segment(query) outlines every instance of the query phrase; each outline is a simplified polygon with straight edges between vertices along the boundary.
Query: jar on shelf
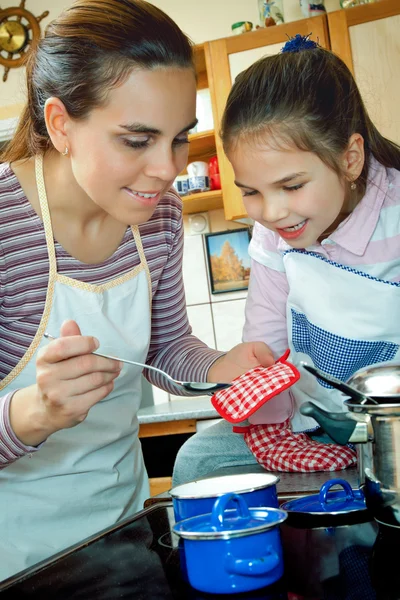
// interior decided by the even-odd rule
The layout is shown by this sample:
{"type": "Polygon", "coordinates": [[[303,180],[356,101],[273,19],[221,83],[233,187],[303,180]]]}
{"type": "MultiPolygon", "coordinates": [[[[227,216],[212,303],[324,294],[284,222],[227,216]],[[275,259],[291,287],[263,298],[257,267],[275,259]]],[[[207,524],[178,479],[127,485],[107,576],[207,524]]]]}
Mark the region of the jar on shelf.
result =
{"type": "Polygon", "coordinates": [[[260,24],[263,28],[268,24],[280,24],[284,23],[283,0],[258,0],[259,18],[260,24]],[[274,23],[270,23],[272,19],[274,23]]]}

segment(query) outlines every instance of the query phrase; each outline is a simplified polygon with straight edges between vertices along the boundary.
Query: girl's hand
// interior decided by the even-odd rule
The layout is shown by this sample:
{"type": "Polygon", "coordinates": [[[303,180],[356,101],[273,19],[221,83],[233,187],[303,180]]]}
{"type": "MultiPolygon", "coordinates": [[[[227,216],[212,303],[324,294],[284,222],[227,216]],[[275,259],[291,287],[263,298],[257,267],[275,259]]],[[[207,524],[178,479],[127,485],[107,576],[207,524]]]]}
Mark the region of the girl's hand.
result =
{"type": "Polygon", "coordinates": [[[73,321],[67,321],[61,328],[60,338],[51,342],[39,352],[36,363],[37,370],[36,385],[18,391],[14,394],[10,407],[10,415],[11,425],[16,436],[26,445],[36,446],[51,434],[59,430],[72,427],[84,421],[91,407],[104,398],[113,390],[115,378],[120,374],[121,363],[91,354],[98,348],[98,340],[89,336],[82,336],[78,325],[73,321]]]}
{"type": "Polygon", "coordinates": [[[275,362],[272,352],[268,346],[262,342],[246,342],[238,345],[233,348],[226,354],[213,363],[209,370],[207,378],[207,382],[230,382],[235,378],[260,365],[266,367],[273,365],[275,362]]]}

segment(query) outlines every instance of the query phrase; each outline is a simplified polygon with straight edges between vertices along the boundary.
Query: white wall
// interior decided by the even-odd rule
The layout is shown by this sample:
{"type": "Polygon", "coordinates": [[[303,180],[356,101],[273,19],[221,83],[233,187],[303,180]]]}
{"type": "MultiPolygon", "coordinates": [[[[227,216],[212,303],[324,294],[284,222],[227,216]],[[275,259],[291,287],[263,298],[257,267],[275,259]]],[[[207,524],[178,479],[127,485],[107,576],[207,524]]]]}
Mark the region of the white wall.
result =
{"type": "MultiPolygon", "coordinates": [[[[153,0],[153,4],[165,11],[174,19],[186,34],[196,43],[231,35],[231,24],[239,21],[248,20],[256,24],[258,16],[257,0],[153,0]]],[[[0,118],[11,117],[19,113],[20,106],[24,101],[24,69],[10,69],[6,83],[1,80],[2,75],[0,72],[0,118]]],[[[63,9],[71,4],[72,0],[28,0],[25,7],[36,16],[40,15],[46,10],[50,10],[50,15],[40,23],[43,29],[50,20],[55,18],[63,9]]],[[[298,0],[284,0],[285,21],[292,21],[302,18],[298,0]]],[[[340,9],[340,0],[326,0],[325,5],[328,11],[340,9]]]]}

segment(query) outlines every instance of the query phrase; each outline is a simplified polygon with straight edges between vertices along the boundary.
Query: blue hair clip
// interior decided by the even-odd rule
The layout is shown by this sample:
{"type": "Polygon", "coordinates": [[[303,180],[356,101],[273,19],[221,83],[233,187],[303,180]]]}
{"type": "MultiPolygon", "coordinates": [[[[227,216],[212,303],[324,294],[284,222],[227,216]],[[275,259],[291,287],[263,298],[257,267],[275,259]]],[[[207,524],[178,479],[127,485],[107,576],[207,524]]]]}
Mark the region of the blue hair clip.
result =
{"type": "Polygon", "coordinates": [[[299,52],[304,50],[308,50],[317,48],[320,46],[315,42],[309,39],[311,34],[304,36],[297,34],[288,40],[285,44],[281,51],[282,53],[287,52],[299,52]]]}

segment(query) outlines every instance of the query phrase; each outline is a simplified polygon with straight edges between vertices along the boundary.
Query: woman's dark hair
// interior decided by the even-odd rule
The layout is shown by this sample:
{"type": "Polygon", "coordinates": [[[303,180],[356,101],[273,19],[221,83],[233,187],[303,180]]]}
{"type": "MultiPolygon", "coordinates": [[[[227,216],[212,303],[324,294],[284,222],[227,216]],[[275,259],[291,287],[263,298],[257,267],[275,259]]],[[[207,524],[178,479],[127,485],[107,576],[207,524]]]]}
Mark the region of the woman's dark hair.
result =
{"type": "Polygon", "coordinates": [[[95,108],[105,103],[109,90],[125,80],[135,67],[149,69],[172,66],[194,69],[192,44],[172,19],[155,6],[142,0],[77,0],[47,27],[44,39],[40,41],[27,63],[27,104],[21,116],[15,135],[6,148],[1,158],[4,163],[30,157],[52,147],[47,131],[44,118],[44,106],[47,99],[53,96],[61,100],[72,118],[83,119],[95,108]]]}
{"type": "Polygon", "coordinates": [[[360,133],[364,139],[366,160],[361,174],[357,181],[357,195],[359,199],[364,195],[367,183],[369,158],[373,156],[382,165],[400,170],[400,147],[381,135],[370,119],[353,76],[343,61],[335,55],[320,47],[313,49],[293,53],[287,52],[260,59],[237,77],[229,95],[222,121],[221,133],[225,150],[231,149],[239,139],[246,138],[250,141],[274,143],[281,147],[295,144],[299,149],[316,153],[322,161],[340,175],[342,171],[339,159],[348,145],[350,135],[360,133]]]}

